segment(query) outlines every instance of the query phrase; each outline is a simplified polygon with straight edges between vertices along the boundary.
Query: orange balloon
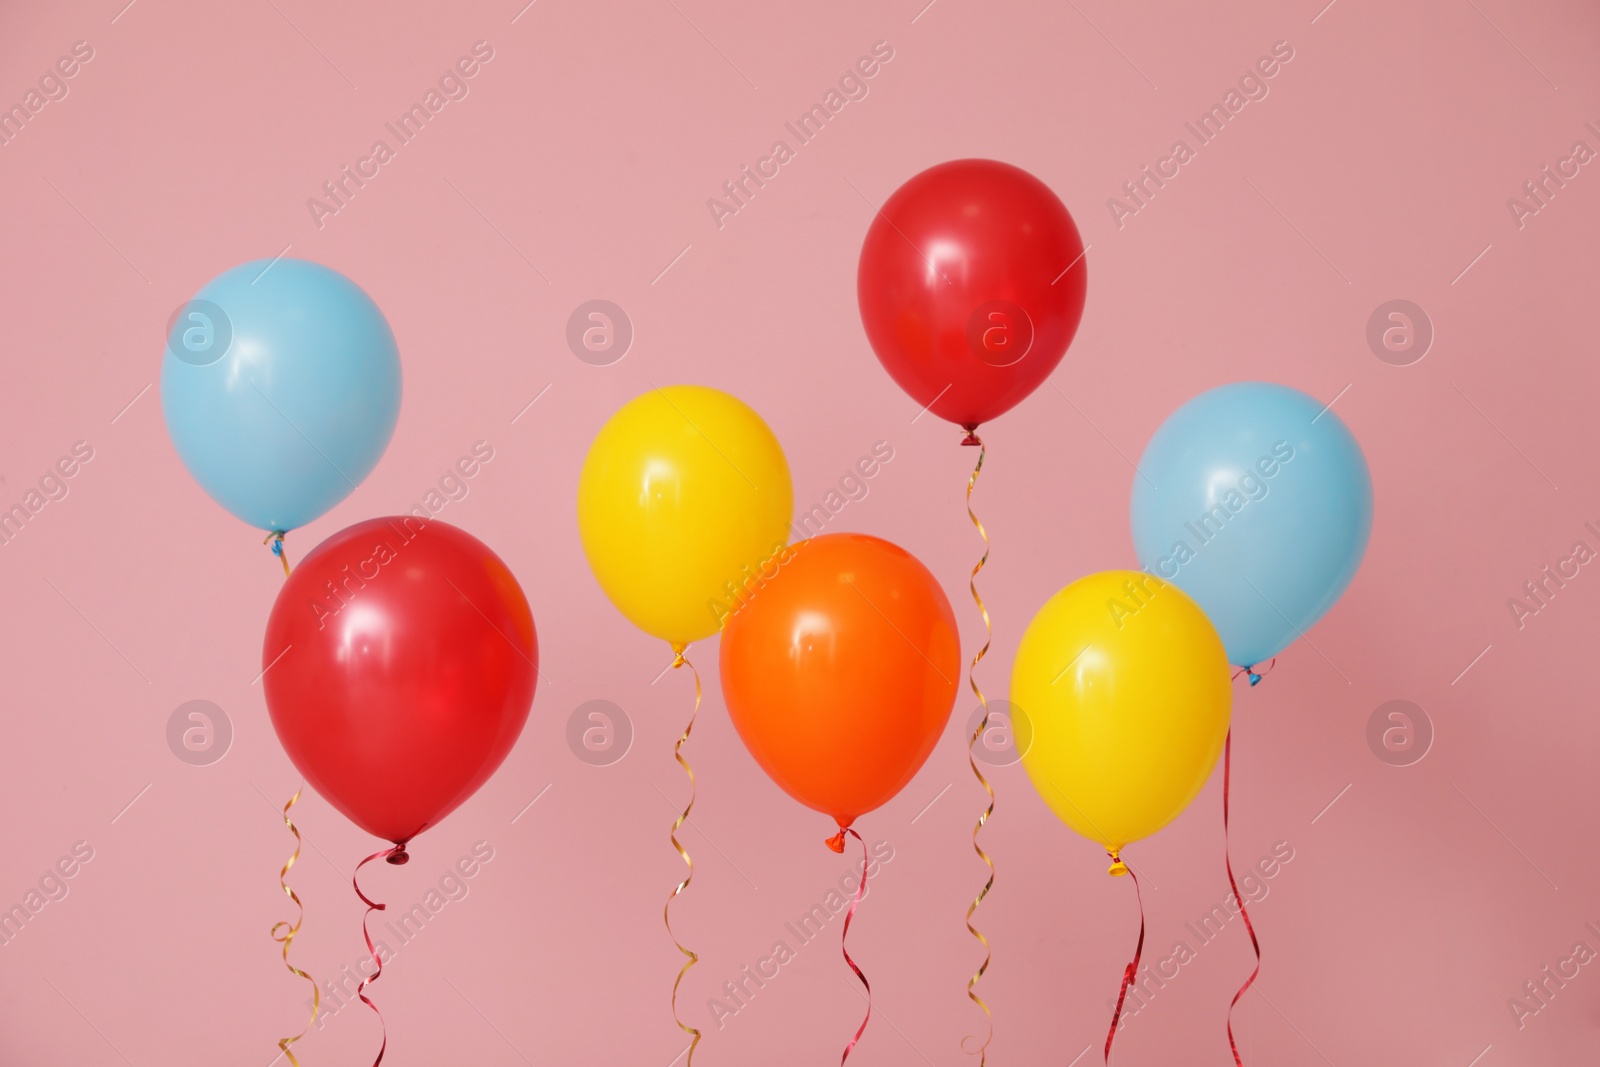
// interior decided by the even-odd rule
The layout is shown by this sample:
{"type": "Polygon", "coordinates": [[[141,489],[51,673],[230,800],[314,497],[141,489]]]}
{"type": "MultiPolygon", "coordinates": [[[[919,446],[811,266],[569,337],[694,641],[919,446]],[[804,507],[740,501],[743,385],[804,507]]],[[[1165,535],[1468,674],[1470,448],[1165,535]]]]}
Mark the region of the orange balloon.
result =
{"type": "Polygon", "coordinates": [[[790,546],[775,576],[763,582],[726,622],[721,647],[721,681],[728,710],[741,739],[766,773],[795,800],[833,817],[841,829],[895,796],[924,765],[948,721],[960,683],[960,651],[955,619],[947,597],[926,567],[903,549],[882,539],[860,534],[826,534],[790,546]]]}

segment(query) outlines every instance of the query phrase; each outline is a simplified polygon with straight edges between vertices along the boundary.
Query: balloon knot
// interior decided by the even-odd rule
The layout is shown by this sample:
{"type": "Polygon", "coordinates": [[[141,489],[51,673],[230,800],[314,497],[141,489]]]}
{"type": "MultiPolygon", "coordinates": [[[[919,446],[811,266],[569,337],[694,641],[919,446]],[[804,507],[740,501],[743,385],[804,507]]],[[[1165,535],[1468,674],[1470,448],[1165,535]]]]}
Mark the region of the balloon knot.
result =
{"type": "Polygon", "coordinates": [[[842,827],[837,834],[827,839],[825,843],[830,849],[836,853],[843,853],[845,845],[845,831],[842,827]]]}
{"type": "Polygon", "coordinates": [[[387,856],[387,863],[394,865],[403,865],[410,861],[409,854],[406,852],[405,843],[397,843],[387,856]]]}
{"type": "Polygon", "coordinates": [[[964,425],[962,428],[966,431],[966,436],[961,442],[961,446],[966,446],[981,447],[983,443],[976,433],[977,427],[977,423],[964,425]]]}
{"type": "Polygon", "coordinates": [[[1113,861],[1108,870],[1108,875],[1119,877],[1124,876],[1128,874],[1128,869],[1126,865],[1120,858],[1117,852],[1108,851],[1108,854],[1113,861]]]}
{"type": "Polygon", "coordinates": [[[290,574],[290,565],[284,549],[284,540],[288,531],[280,529],[268,532],[263,541],[263,545],[270,545],[271,552],[280,560],[286,579],[290,574]]]}
{"type": "Polygon", "coordinates": [[[1241,667],[1230,676],[1235,681],[1240,674],[1246,675],[1250,686],[1254,687],[1263,679],[1264,675],[1272,670],[1276,662],[1275,657],[1268,662],[1265,669],[1259,672],[1254,669],[1254,665],[1245,665],[1241,667]]]}

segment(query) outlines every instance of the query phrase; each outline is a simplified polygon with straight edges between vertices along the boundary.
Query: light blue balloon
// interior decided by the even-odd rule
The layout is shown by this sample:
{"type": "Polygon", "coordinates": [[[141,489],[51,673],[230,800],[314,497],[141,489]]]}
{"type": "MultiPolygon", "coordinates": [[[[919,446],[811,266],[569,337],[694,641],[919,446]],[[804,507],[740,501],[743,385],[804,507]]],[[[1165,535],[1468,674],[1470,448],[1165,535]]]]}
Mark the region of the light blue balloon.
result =
{"type": "Polygon", "coordinates": [[[1245,666],[1262,664],[1288,646],[1325,614],[1349,585],[1365,553],[1372,525],[1373,497],[1369,470],[1360,446],[1343,422],[1320,402],[1296,390],[1272,383],[1248,382],[1222,386],[1199,395],[1178,409],[1157,431],[1144,452],[1132,487],[1131,518],[1135,547],[1144,570],[1178,585],[1196,600],[1217,627],[1231,662],[1245,666]]]}
{"type": "Polygon", "coordinates": [[[179,311],[170,331],[161,374],[162,406],[169,434],[187,469],[206,492],[241,520],[263,531],[287,531],[308,523],[334,507],[365,478],[385,450],[397,422],[401,395],[401,372],[395,338],[379,307],[355,283],[334,270],[301,259],[249,262],[218,275],[179,311]]]}

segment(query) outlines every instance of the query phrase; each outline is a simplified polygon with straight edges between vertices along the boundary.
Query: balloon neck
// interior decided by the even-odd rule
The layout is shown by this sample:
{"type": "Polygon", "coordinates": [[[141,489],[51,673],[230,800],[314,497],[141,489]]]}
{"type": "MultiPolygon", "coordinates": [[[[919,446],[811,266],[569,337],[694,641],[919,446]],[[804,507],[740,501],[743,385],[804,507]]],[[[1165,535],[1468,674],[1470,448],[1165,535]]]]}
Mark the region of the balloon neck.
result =
{"type": "Polygon", "coordinates": [[[1247,676],[1249,685],[1253,687],[1260,683],[1266,673],[1270,672],[1275,665],[1276,659],[1275,657],[1268,662],[1265,669],[1259,672],[1255,670],[1253,664],[1243,666],[1231,676],[1235,680],[1241,673],[1247,676]]]}
{"type": "Polygon", "coordinates": [[[826,839],[825,843],[833,852],[842,854],[844,852],[846,832],[845,828],[841,828],[838,833],[831,837],[826,839]]]}
{"type": "Polygon", "coordinates": [[[290,567],[284,549],[284,540],[288,531],[277,529],[268,532],[262,543],[269,545],[273,554],[278,557],[283,567],[286,579],[290,574],[290,567]]]}
{"type": "Polygon", "coordinates": [[[1128,868],[1124,862],[1120,859],[1119,850],[1108,850],[1108,855],[1113,861],[1108,870],[1108,874],[1112,876],[1119,877],[1124,876],[1128,874],[1128,868]]]}
{"type": "Polygon", "coordinates": [[[966,432],[966,436],[961,442],[962,446],[982,447],[983,443],[976,433],[978,425],[976,422],[971,424],[967,424],[962,427],[966,432]]]}
{"type": "Polygon", "coordinates": [[[401,842],[396,844],[394,848],[388,854],[386,860],[389,864],[396,865],[403,865],[409,862],[410,857],[406,850],[405,843],[401,842]]]}

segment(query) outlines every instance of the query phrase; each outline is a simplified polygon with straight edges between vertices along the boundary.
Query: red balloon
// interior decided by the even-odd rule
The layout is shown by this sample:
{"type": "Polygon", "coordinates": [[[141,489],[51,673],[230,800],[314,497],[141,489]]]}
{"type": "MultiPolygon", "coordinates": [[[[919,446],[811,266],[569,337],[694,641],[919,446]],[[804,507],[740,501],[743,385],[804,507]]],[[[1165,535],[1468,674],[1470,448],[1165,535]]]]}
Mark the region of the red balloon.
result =
{"type": "Polygon", "coordinates": [[[523,729],[534,696],[538,654],[534,620],[521,588],[503,561],[479,540],[448,524],[407,516],[367,520],[332,535],[303,559],[283,585],[269,618],[263,649],[265,695],[273,725],[289,757],[316,791],[367,832],[402,845],[459,806],[499,767],[523,729]]]}
{"type": "Polygon", "coordinates": [[[959,642],[952,607],[923,563],[893,543],[861,534],[826,534],[790,546],[785,561],[726,622],[720,656],[721,680],[728,711],[740,737],[765,772],[796,800],[833,817],[841,829],[895,796],[923,766],[948,722],[960,679],[959,642]]]}
{"type": "Polygon", "coordinates": [[[1034,391],[1055,370],[1074,336],[1083,312],[1087,274],[1082,240],[1068,210],[1045,184],[1022,169],[992,160],[968,159],[939,164],[916,175],[894,193],[873,220],[863,244],[858,271],[858,298],[864,329],[880,361],[900,387],[935,414],[969,430],[1006,412],[1034,391]]]}

